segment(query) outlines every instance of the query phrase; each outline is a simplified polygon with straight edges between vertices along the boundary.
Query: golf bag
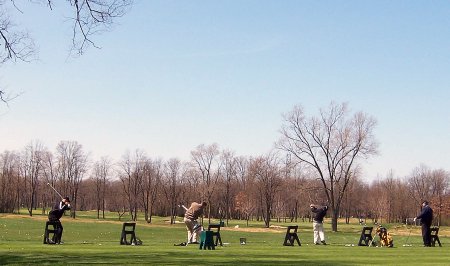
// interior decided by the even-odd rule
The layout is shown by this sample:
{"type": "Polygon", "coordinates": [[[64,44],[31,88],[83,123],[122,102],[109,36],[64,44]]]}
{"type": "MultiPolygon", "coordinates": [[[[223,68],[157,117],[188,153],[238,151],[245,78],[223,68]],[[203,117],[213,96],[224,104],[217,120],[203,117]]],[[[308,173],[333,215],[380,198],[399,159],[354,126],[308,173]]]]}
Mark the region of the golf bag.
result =
{"type": "Polygon", "coordinates": [[[380,240],[380,244],[383,248],[383,246],[388,247],[393,247],[393,240],[392,236],[388,233],[386,228],[381,225],[379,225],[376,231],[376,234],[379,236],[380,240]]]}

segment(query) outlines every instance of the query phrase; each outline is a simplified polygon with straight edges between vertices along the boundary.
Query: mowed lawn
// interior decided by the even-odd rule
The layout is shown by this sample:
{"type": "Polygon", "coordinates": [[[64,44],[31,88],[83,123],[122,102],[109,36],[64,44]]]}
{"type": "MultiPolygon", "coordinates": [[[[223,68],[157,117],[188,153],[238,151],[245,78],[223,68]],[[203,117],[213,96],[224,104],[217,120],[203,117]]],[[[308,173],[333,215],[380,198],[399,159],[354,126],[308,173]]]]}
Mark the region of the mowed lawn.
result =
{"type": "Polygon", "coordinates": [[[450,265],[450,240],[448,227],[441,227],[442,234],[440,237],[443,247],[424,248],[421,241],[420,227],[405,227],[405,225],[386,225],[394,238],[394,248],[361,247],[357,246],[362,226],[356,223],[347,225],[340,224],[338,233],[329,232],[331,227],[328,220],[325,226],[328,245],[312,246],[312,225],[306,222],[290,223],[274,223],[273,227],[264,229],[261,222],[252,222],[248,228],[243,221],[230,221],[229,225],[220,231],[224,245],[213,250],[200,250],[198,245],[173,246],[186,240],[186,231],[181,218],[177,219],[181,222],[171,226],[165,218],[155,217],[152,225],[142,221],[137,221],[136,234],[144,243],[140,246],[127,246],[119,244],[122,226],[122,221],[112,217],[105,221],[95,219],[95,213],[79,212],[79,218],[62,217],[64,232],[62,245],[43,245],[43,236],[46,217],[38,215],[33,216],[0,214],[0,265],[49,264],[47,265],[100,264],[127,265],[131,264],[150,265],[372,265],[376,264],[391,265],[450,265]],[[299,225],[299,236],[303,246],[282,246],[287,225],[299,225]],[[240,245],[240,238],[247,238],[247,245],[240,245]],[[413,245],[405,247],[405,243],[413,245]]]}

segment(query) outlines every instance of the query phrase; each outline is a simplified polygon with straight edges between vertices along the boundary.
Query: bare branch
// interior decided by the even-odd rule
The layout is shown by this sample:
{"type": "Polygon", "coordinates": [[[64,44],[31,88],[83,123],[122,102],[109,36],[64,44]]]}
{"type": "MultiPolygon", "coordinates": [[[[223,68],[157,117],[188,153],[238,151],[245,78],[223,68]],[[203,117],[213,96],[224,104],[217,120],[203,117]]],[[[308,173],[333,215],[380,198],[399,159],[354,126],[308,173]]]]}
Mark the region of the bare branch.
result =
{"type": "Polygon", "coordinates": [[[74,15],[71,19],[73,20],[72,51],[77,55],[82,55],[86,49],[90,46],[97,48],[99,48],[92,39],[92,36],[96,35],[108,30],[111,26],[116,18],[123,16],[132,4],[132,0],[69,0],[71,5],[74,7],[74,15]]]}
{"type": "Polygon", "coordinates": [[[15,25],[11,21],[9,17],[5,14],[3,10],[0,10],[0,63],[4,63],[7,61],[12,60],[17,61],[17,60],[29,62],[32,58],[35,53],[35,46],[33,41],[26,32],[16,31],[14,30],[15,25]]]}

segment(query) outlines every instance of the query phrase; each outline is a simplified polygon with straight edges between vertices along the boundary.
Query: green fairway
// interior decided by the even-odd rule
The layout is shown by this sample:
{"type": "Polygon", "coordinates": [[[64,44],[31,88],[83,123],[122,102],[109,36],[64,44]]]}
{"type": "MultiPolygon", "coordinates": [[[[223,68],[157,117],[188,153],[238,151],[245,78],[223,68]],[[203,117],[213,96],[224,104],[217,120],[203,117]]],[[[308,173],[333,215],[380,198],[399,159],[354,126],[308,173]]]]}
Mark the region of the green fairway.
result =
{"type": "MultiPolygon", "coordinates": [[[[186,231],[183,223],[171,225],[163,218],[157,217],[151,225],[141,221],[137,221],[136,234],[144,243],[140,246],[124,246],[119,244],[122,222],[109,218],[105,221],[98,221],[88,217],[93,214],[86,213],[75,220],[67,217],[62,218],[64,232],[62,245],[43,245],[43,236],[46,217],[42,216],[0,215],[0,265],[22,264],[108,264],[121,265],[136,264],[159,265],[227,265],[235,264],[254,265],[361,265],[374,264],[397,265],[449,265],[450,257],[450,242],[448,236],[439,236],[444,247],[425,248],[421,246],[420,227],[414,227],[408,239],[409,229],[401,225],[391,225],[389,230],[394,236],[395,248],[357,247],[361,226],[357,224],[339,226],[340,232],[331,233],[329,223],[325,226],[328,245],[312,246],[312,226],[308,223],[276,223],[274,228],[263,229],[261,223],[252,222],[249,229],[244,222],[231,221],[228,227],[222,228],[221,235],[225,246],[212,250],[199,250],[199,245],[174,246],[174,244],[186,241],[186,231]],[[283,226],[295,224],[300,225],[299,234],[302,246],[287,247],[282,245],[285,233],[283,226]],[[240,245],[239,240],[242,236],[247,239],[246,245],[240,245]],[[407,240],[413,247],[403,247],[407,240]],[[238,223],[240,228],[234,228],[238,223]]],[[[443,234],[448,234],[448,228],[441,228],[443,234]]]]}

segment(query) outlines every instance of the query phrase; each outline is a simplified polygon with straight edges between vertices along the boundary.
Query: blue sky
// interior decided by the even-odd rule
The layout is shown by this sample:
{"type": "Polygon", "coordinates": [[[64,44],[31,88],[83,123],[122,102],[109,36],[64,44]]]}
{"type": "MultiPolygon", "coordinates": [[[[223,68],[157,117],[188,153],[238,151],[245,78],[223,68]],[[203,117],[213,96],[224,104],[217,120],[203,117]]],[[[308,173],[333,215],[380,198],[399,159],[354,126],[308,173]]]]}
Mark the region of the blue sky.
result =
{"type": "Polygon", "coordinates": [[[381,153],[363,164],[364,176],[369,180],[393,170],[396,176],[405,176],[422,163],[430,167],[450,170],[450,128],[450,3],[446,1],[189,1],[152,1],[136,0],[133,8],[112,30],[94,38],[101,49],[90,49],[80,58],[68,57],[71,32],[60,3],[52,12],[43,6],[22,3],[23,14],[15,12],[14,18],[20,26],[29,30],[39,48],[39,60],[31,63],[11,63],[0,66],[0,84],[9,91],[22,93],[16,100],[0,108],[0,150],[20,150],[32,140],[40,140],[52,151],[60,140],[77,140],[93,158],[107,155],[117,161],[127,150],[142,149],[151,157],[188,159],[191,150],[200,144],[218,143],[221,148],[235,151],[237,155],[255,156],[268,152],[278,138],[283,113],[290,111],[296,104],[302,104],[308,113],[315,114],[332,101],[347,102],[353,111],[363,111],[375,117],[378,123],[375,133],[381,153]]]}

